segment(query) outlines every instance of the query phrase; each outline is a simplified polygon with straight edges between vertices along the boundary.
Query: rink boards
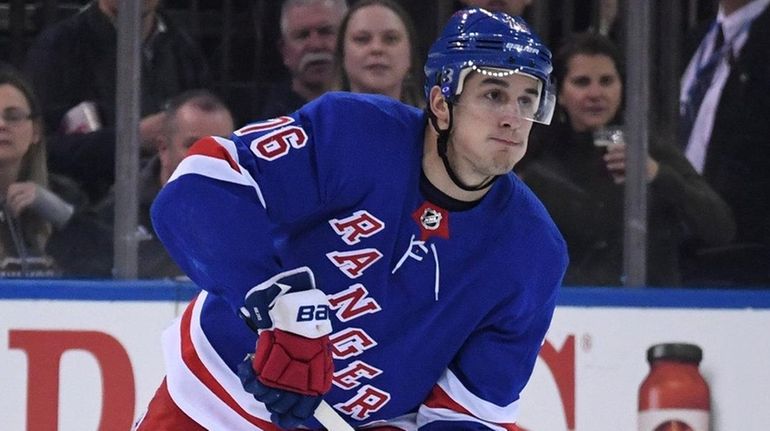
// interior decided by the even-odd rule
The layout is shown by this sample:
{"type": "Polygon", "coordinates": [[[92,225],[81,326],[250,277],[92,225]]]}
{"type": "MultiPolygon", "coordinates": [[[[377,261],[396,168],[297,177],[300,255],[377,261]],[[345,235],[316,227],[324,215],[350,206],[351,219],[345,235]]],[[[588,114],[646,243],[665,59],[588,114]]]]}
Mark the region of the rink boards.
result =
{"type": "MultiPolygon", "coordinates": [[[[530,383],[522,396],[520,426],[530,431],[592,430],[636,430],[637,387],[647,373],[646,350],[651,345],[663,342],[685,342],[698,344],[705,354],[700,368],[712,390],[712,421],[714,430],[762,430],[770,427],[770,411],[766,403],[770,377],[770,291],[564,288],[560,295],[557,310],[530,383]]],[[[161,332],[178,315],[197,290],[191,284],[167,282],[35,281],[2,281],[0,285],[0,370],[4,390],[0,392],[0,413],[6,430],[128,430],[135,417],[141,413],[164,374],[159,340],[161,332]]]]}

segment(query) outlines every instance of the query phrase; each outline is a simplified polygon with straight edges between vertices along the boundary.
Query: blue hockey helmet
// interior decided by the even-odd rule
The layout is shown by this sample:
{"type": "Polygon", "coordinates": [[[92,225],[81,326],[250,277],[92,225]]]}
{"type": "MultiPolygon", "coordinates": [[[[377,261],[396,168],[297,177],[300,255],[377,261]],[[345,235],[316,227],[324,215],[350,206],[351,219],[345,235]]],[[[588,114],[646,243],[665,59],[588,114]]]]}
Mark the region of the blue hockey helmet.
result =
{"type": "Polygon", "coordinates": [[[512,17],[504,13],[493,13],[481,8],[459,10],[452,16],[438,39],[430,48],[424,71],[426,76],[424,87],[426,99],[429,99],[430,90],[435,85],[439,86],[444,97],[449,102],[454,102],[461,92],[464,80],[470,71],[486,72],[492,74],[521,74],[530,76],[540,81],[542,89],[537,111],[526,117],[530,120],[546,124],[550,123],[556,101],[555,91],[550,76],[552,69],[551,52],[531,30],[526,22],[520,17],[512,17]]]}

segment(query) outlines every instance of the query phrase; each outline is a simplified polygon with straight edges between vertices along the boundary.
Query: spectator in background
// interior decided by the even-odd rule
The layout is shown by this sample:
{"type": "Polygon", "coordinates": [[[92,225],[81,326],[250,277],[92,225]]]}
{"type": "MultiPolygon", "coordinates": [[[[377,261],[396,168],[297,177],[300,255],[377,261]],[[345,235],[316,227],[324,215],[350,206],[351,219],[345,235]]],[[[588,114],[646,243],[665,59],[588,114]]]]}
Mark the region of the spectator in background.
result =
{"type": "Polygon", "coordinates": [[[49,178],[46,165],[46,152],[40,106],[29,84],[20,72],[8,66],[1,66],[0,71],[0,196],[2,203],[0,210],[0,277],[50,277],[58,274],[54,261],[43,252],[53,228],[61,228],[68,222],[74,211],[74,207],[49,189],[49,178]]]}
{"type": "MultiPolygon", "coordinates": [[[[570,254],[570,264],[564,282],[570,285],[623,285],[623,220],[626,146],[621,138],[605,147],[595,145],[594,132],[604,127],[621,121],[620,107],[623,95],[623,75],[621,57],[615,45],[606,37],[584,32],[568,39],[556,56],[554,73],[559,86],[560,116],[550,128],[536,127],[527,156],[517,168],[521,176],[542,200],[565,237],[570,254]]],[[[698,174],[675,146],[652,138],[646,162],[646,176],[648,184],[648,285],[676,285],[680,283],[679,248],[684,240],[694,240],[709,244],[723,244],[730,240],[734,231],[734,224],[729,208],[698,174]]]]}
{"type": "Polygon", "coordinates": [[[266,102],[259,115],[260,118],[269,118],[292,112],[307,102],[316,98],[330,89],[334,82],[334,47],[340,23],[347,10],[346,0],[285,0],[281,10],[280,23],[281,36],[279,40],[279,49],[290,76],[288,80],[276,83],[269,89],[265,98],[266,102]]]}
{"type": "Polygon", "coordinates": [[[720,0],[717,16],[701,40],[683,76],[680,98],[680,134],[685,153],[695,168],[732,208],[737,224],[737,234],[733,244],[722,248],[696,249],[691,253],[692,267],[689,273],[690,282],[697,284],[705,283],[770,286],[770,141],[770,16],[770,0],[720,0]]]}
{"type": "Polygon", "coordinates": [[[480,7],[495,12],[504,12],[512,16],[519,16],[524,14],[526,7],[530,5],[533,0],[462,0],[462,3],[470,7],[480,7]]]}
{"type": "MultiPolygon", "coordinates": [[[[44,106],[43,114],[49,139],[49,164],[52,171],[67,175],[79,181],[94,202],[102,198],[114,181],[117,41],[116,22],[118,11],[118,0],[94,0],[78,13],[44,30],[32,44],[26,60],[26,71],[31,78],[44,106]]],[[[187,89],[205,87],[209,80],[205,59],[199,48],[188,35],[169,21],[158,9],[159,0],[142,0],[141,108],[140,137],[144,152],[153,153],[152,144],[161,132],[161,106],[163,102],[187,89]]]]}
{"type": "Polygon", "coordinates": [[[342,22],[336,46],[335,54],[339,67],[340,88],[346,91],[382,94],[415,106],[422,107],[424,103],[422,98],[420,85],[415,80],[419,70],[417,57],[416,30],[408,13],[397,3],[391,0],[363,0],[356,3],[349,11],[342,22]]]}
{"type": "MultiPolygon", "coordinates": [[[[161,244],[155,237],[150,220],[149,210],[154,198],[186,155],[188,150],[199,138],[210,135],[229,136],[234,127],[231,113],[221,100],[207,90],[190,90],[173,98],[164,112],[160,135],[156,139],[157,153],[142,170],[139,175],[139,215],[138,222],[140,231],[146,234],[139,244],[139,277],[144,278],[164,278],[181,276],[182,272],[170,258],[161,244]]],[[[113,232],[115,196],[111,191],[104,201],[89,211],[76,215],[68,227],[52,236],[49,252],[56,257],[67,276],[111,277],[113,264],[113,232]]]]}

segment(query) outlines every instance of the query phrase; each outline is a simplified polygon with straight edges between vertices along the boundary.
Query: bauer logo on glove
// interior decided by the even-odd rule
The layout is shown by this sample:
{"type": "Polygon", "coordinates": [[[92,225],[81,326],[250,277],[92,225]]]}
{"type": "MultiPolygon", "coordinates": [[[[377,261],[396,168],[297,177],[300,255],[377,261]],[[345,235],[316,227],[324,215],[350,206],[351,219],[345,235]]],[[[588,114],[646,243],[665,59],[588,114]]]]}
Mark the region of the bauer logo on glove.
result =
{"type": "Polygon", "coordinates": [[[306,291],[286,294],[277,299],[269,313],[272,320],[274,328],[309,338],[317,338],[331,333],[331,324],[329,318],[329,303],[324,293],[316,288],[306,291]]]}
{"type": "Polygon", "coordinates": [[[330,314],[330,305],[323,292],[315,288],[315,283],[312,271],[305,266],[278,274],[270,279],[252,288],[246,295],[244,305],[241,309],[241,315],[249,326],[256,332],[267,329],[277,328],[310,338],[316,338],[331,333],[330,314]]]}
{"type": "Polygon", "coordinates": [[[313,320],[319,321],[328,320],[329,318],[330,309],[328,306],[322,305],[315,306],[311,305],[305,306],[300,306],[297,313],[296,320],[298,322],[315,321],[313,320]]]}

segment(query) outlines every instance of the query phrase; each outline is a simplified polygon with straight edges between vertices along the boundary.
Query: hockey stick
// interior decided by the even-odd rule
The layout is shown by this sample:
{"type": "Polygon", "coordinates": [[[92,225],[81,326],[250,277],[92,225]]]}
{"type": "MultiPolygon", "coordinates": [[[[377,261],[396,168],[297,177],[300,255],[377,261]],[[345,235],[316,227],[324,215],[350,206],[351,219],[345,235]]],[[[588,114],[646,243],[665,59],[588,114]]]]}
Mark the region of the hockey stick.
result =
{"type": "Polygon", "coordinates": [[[314,412],[314,417],[329,431],[354,431],[354,428],[344,421],[340,415],[327,403],[322,399],[319,405],[314,412]]]}

